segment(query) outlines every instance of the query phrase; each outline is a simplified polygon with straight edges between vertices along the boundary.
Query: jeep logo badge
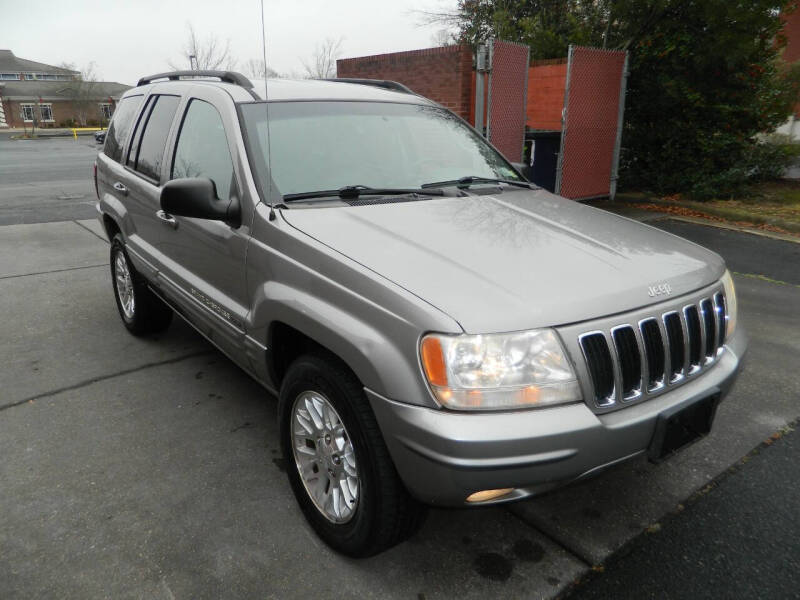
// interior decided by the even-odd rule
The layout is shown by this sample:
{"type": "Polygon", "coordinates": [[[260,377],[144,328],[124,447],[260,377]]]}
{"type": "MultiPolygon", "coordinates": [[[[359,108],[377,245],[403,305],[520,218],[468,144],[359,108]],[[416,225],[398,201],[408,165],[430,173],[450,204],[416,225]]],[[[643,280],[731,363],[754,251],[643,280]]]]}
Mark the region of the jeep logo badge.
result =
{"type": "Polygon", "coordinates": [[[648,295],[651,297],[655,297],[663,295],[671,295],[672,289],[670,285],[666,283],[656,284],[658,285],[649,286],[648,291],[648,295]]]}

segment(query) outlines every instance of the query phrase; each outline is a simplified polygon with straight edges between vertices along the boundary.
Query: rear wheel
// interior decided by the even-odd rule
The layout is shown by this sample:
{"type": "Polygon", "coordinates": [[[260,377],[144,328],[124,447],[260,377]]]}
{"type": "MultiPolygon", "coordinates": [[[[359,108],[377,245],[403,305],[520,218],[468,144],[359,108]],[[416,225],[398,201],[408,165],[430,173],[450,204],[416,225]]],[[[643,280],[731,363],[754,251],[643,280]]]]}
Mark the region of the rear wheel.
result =
{"type": "Polygon", "coordinates": [[[110,254],[110,264],[112,280],[117,308],[124,324],[131,333],[139,335],[161,331],[168,327],[172,319],[173,311],[151,291],[144,280],[133,267],[125,250],[124,241],[119,233],[112,238],[110,254]]]}
{"type": "Polygon", "coordinates": [[[347,367],[332,356],[307,355],[299,358],[290,366],[281,388],[279,410],[282,449],[288,464],[287,471],[293,491],[308,521],[322,539],[334,549],[349,556],[362,557],[373,555],[402,541],[414,533],[422,521],[425,509],[409,495],[398,476],[362,387],[347,367]]]}

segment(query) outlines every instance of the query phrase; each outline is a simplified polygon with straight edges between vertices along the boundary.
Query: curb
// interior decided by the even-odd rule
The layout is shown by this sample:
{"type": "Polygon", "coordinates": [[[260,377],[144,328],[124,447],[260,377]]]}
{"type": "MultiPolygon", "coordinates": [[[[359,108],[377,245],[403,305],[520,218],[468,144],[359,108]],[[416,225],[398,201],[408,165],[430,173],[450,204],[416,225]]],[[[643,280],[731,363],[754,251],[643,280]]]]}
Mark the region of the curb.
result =
{"type": "Polygon", "coordinates": [[[657,220],[667,219],[723,229],[737,232],[746,233],[777,240],[798,244],[800,244],[800,237],[796,236],[747,227],[695,217],[673,215],[669,213],[661,213],[665,216],[657,220]]]}

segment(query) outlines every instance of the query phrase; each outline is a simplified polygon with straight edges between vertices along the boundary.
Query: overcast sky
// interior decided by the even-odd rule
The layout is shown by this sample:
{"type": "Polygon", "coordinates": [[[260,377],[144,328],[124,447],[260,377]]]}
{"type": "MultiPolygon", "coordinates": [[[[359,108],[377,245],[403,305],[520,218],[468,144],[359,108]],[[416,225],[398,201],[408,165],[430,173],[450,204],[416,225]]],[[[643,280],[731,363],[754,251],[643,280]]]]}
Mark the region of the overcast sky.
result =
{"type": "MultiPolygon", "coordinates": [[[[0,0],[0,48],[9,49],[18,57],[51,64],[75,63],[78,69],[93,61],[100,79],[134,84],[139,77],[170,69],[167,61],[179,62],[187,31],[187,23],[191,22],[199,36],[213,34],[224,40],[229,39],[232,52],[241,62],[261,56],[260,2],[256,0],[0,0]]],[[[441,27],[421,24],[423,20],[415,11],[448,8],[456,4],[453,0],[265,0],[268,64],[280,73],[303,72],[302,59],[310,60],[316,44],[327,38],[342,38],[341,58],[431,47],[433,34],[441,27]]]]}

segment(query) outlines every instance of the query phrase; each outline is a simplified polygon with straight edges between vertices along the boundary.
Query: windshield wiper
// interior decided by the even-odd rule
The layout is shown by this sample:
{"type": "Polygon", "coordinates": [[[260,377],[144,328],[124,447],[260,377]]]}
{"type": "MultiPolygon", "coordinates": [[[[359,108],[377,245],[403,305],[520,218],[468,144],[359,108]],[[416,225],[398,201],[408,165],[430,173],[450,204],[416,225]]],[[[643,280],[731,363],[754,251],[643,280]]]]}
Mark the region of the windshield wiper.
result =
{"type": "Polygon", "coordinates": [[[532,189],[531,183],[525,181],[485,177],[479,176],[466,176],[455,180],[436,182],[423,184],[421,188],[448,186],[454,185],[460,188],[466,188],[475,183],[505,183],[511,185],[532,189]]]}
{"type": "Polygon", "coordinates": [[[440,196],[444,195],[444,191],[433,186],[424,189],[404,188],[376,188],[360,185],[354,185],[332,190],[323,190],[308,192],[288,194],[283,196],[283,201],[290,202],[296,200],[331,197],[338,197],[344,199],[354,199],[366,195],[425,195],[429,196],[433,195],[440,196]]]}

